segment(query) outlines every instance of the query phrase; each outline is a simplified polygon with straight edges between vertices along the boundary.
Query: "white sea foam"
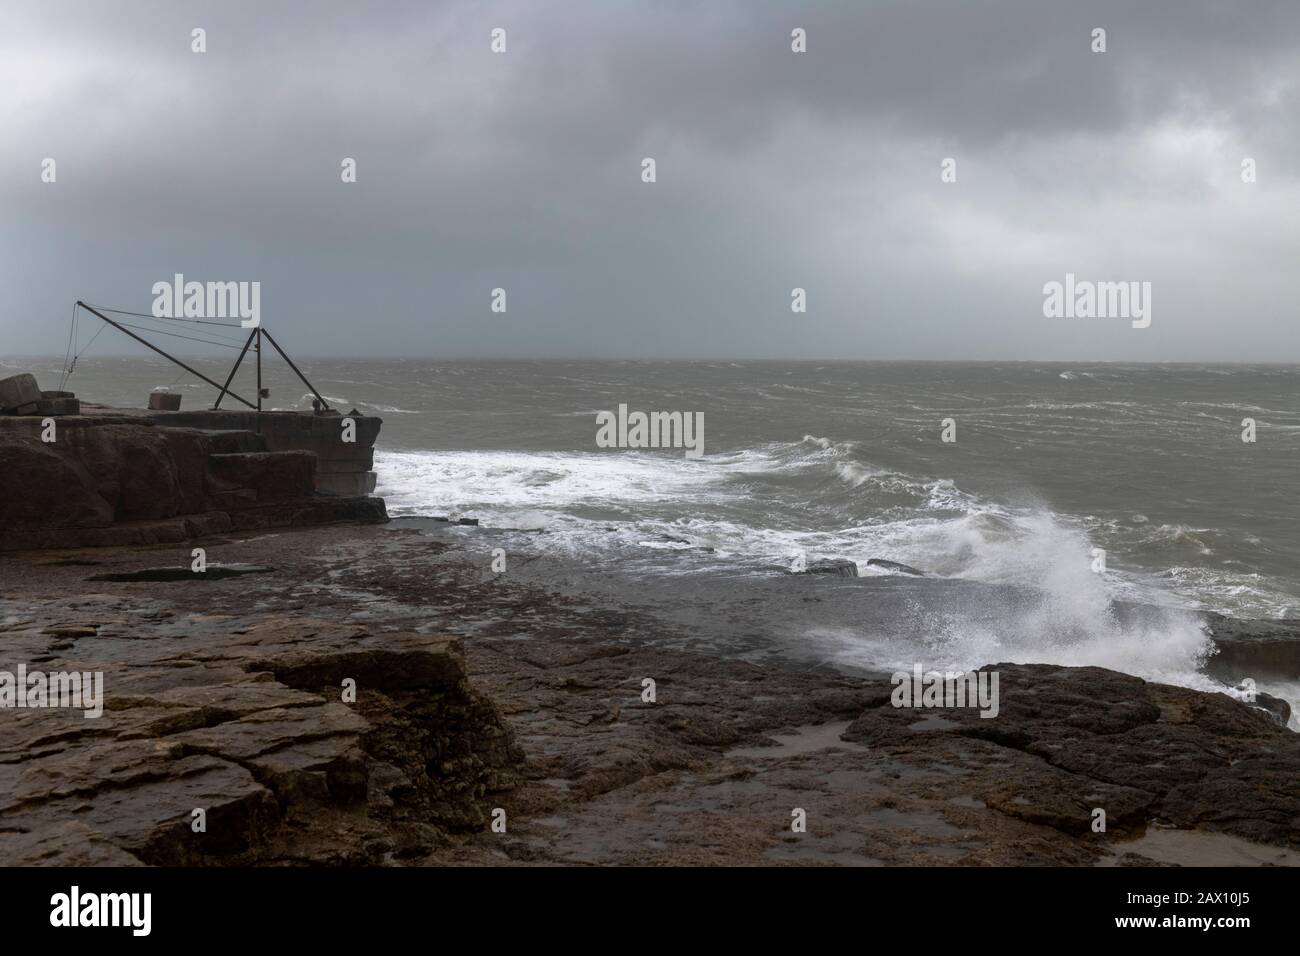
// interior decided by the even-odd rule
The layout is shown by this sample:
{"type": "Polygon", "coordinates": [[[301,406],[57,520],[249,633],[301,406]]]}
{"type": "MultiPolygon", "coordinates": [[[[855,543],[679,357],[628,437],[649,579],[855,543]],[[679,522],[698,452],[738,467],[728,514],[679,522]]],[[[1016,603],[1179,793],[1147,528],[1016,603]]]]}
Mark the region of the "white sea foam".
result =
{"type": "Polygon", "coordinates": [[[635,504],[676,499],[698,488],[703,474],[691,460],[653,455],[621,454],[575,454],[484,451],[460,451],[452,452],[376,452],[376,470],[380,479],[377,493],[385,497],[393,514],[445,513],[448,509],[506,511],[516,508],[538,509],[561,509],[599,503],[623,512],[635,504]]]}
{"type": "Polygon", "coordinates": [[[1177,610],[1151,612],[1136,622],[1118,622],[1111,610],[1114,600],[1173,605],[1180,602],[1152,576],[1114,565],[1103,574],[1092,571],[1092,543],[1085,529],[1039,505],[1013,507],[972,497],[949,480],[898,475],[861,460],[859,446],[807,435],[802,441],[712,455],[696,461],[649,453],[620,454],[501,451],[376,452],[379,489],[393,515],[466,513],[500,528],[545,529],[534,546],[589,559],[618,550],[608,558],[643,556],[663,563],[662,574],[683,573],[678,552],[721,563],[738,560],[763,566],[789,566],[793,556],[849,558],[867,575],[893,573],[866,563],[879,556],[923,569],[932,575],[1024,589],[1034,599],[989,607],[985,612],[939,615],[921,608],[886,635],[814,628],[806,637],[843,662],[892,669],[923,659],[937,667],[963,668],[1001,661],[1103,666],[1159,681],[1223,690],[1198,670],[1212,644],[1193,614],[1177,610]],[[863,494],[893,496],[891,506],[862,521],[809,520],[806,488],[787,489],[779,481],[822,474],[853,500],[863,494]],[[755,481],[771,496],[788,496],[755,499],[755,481]]]}

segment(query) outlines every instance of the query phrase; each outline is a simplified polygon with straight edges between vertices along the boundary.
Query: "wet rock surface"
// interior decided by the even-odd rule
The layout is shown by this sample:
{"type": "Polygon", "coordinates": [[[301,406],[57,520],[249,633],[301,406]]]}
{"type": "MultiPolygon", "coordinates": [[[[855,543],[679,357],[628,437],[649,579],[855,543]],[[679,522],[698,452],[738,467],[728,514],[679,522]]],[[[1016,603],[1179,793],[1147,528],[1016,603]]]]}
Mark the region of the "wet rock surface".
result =
{"type": "Polygon", "coordinates": [[[1221,862],[1300,863],[1300,737],[1230,697],[1153,684],[1102,669],[1001,664],[999,716],[982,719],[977,709],[895,709],[889,681],[778,662],[759,663],[687,651],[660,640],[665,624],[650,615],[587,605],[491,574],[484,554],[409,530],[339,526],[205,540],[210,561],[274,566],[280,573],[211,581],[201,589],[181,581],[84,581],[87,559],[112,576],[189,561],[188,546],[0,555],[0,666],[105,671],[105,713],[97,720],[64,710],[0,710],[0,849],[14,862],[257,864],[523,864],[540,863],[871,865],[1021,864],[1132,865],[1221,862]],[[207,833],[191,831],[193,808],[207,807],[207,833]],[[356,680],[356,703],[342,700],[344,678],[356,680]],[[505,811],[505,833],[489,826],[496,808],[505,811]],[[790,829],[797,810],[807,817],[806,833],[790,829]],[[1106,811],[1106,832],[1092,829],[1097,808],[1106,811]]]}
{"type": "Polygon", "coordinates": [[[251,574],[275,573],[274,568],[251,565],[227,565],[208,567],[201,572],[183,567],[148,568],[138,570],[91,575],[86,581],[108,581],[119,582],[142,581],[149,582],[180,581],[204,582],[251,574]]]}
{"type": "Polygon", "coordinates": [[[866,562],[869,567],[876,567],[884,569],[914,576],[924,576],[925,572],[908,565],[898,562],[886,559],[876,558],[871,558],[866,562]]]}
{"type": "Polygon", "coordinates": [[[819,559],[808,563],[804,569],[795,573],[854,578],[858,577],[858,571],[856,563],[847,559],[819,559]]]}
{"type": "Polygon", "coordinates": [[[103,671],[105,689],[104,714],[90,719],[78,710],[34,709],[3,711],[6,730],[0,752],[0,845],[9,864],[77,862],[102,850],[107,862],[126,860],[159,865],[309,862],[383,863],[398,855],[425,852],[446,834],[480,827],[493,794],[511,786],[519,752],[493,706],[468,685],[460,643],[443,636],[389,633],[301,618],[260,617],[233,627],[193,614],[180,620],[154,609],[133,625],[132,614],[75,629],[8,624],[4,632],[4,669],[15,671],[14,655],[25,651],[29,669],[103,671]],[[355,700],[344,697],[344,681],[355,681],[355,700]],[[202,810],[204,829],[195,831],[195,810],[202,810]]]}

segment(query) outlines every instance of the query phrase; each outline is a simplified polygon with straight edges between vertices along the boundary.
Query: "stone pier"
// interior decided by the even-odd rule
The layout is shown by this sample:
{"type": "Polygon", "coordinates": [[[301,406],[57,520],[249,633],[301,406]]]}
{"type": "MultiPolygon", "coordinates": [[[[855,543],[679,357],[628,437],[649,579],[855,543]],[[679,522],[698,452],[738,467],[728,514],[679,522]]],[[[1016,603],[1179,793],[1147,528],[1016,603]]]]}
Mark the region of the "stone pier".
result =
{"type": "Polygon", "coordinates": [[[0,415],[0,551],[156,544],[236,531],[342,522],[386,522],[385,502],[369,494],[374,489],[373,446],[382,422],[373,416],[284,412],[170,411],[113,408],[85,403],[73,414],[50,418],[22,413],[0,415]]]}
{"type": "Polygon", "coordinates": [[[346,415],[332,411],[324,414],[278,411],[258,413],[250,410],[201,410],[149,411],[146,416],[160,425],[193,428],[211,431],[242,431],[254,435],[260,450],[269,452],[300,451],[310,452],[316,456],[315,489],[318,494],[341,496],[369,495],[375,490],[376,478],[373,469],[373,448],[382,424],[382,418],[358,414],[346,415]],[[354,442],[343,442],[344,419],[354,422],[354,442]]]}

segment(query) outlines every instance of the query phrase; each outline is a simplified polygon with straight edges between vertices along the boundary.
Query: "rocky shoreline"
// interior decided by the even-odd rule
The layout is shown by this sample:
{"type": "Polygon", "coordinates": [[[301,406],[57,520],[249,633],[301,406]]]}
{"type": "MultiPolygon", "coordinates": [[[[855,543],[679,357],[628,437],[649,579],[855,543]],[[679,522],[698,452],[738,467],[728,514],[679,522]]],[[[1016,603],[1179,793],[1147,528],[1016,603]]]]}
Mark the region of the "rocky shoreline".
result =
{"type": "MultiPolygon", "coordinates": [[[[513,583],[487,569],[484,553],[410,530],[378,525],[333,525],[202,538],[210,566],[226,575],[155,573],[188,569],[191,542],[0,554],[0,666],[104,672],[104,714],[95,720],[70,710],[0,709],[6,731],[0,763],[0,846],[13,864],[533,864],[1156,865],[1187,863],[1300,864],[1300,736],[1281,727],[1277,715],[1227,697],[1157,684],[1098,668],[1000,664],[1002,710],[992,721],[971,710],[918,711],[891,707],[889,681],[786,663],[754,663],[674,649],[649,639],[662,622],[513,583]],[[207,828],[196,833],[193,810],[203,809],[207,828]],[[806,833],[791,830],[798,810],[806,817],[806,833]],[[1105,810],[1106,830],[1095,831],[1096,809],[1105,810]]],[[[1286,640],[1240,628],[1225,640],[1252,667],[1266,656],[1288,668],[1286,640]]]]}

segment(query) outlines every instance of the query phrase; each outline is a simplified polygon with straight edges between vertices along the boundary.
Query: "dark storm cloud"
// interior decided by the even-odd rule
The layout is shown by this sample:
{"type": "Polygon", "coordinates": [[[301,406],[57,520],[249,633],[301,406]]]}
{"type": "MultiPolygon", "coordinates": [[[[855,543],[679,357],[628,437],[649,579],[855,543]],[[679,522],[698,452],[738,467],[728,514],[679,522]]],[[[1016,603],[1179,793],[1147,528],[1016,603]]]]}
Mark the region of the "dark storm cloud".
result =
{"type": "Polygon", "coordinates": [[[3,252],[12,269],[0,326],[5,351],[59,351],[74,298],[147,310],[152,283],[172,277],[261,280],[265,321],[300,352],[483,355],[1176,358],[1300,358],[1295,321],[1297,235],[1289,214],[1300,195],[1300,5],[1289,2],[1041,3],[560,3],[215,4],[35,3],[17,9],[0,40],[0,182],[6,215],[3,252]],[[1044,319],[1040,288],[1068,271],[1094,278],[1153,282],[1153,326],[1044,319]],[[808,289],[809,314],[790,314],[790,289],[808,289]],[[958,159],[958,183],[939,183],[939,160],[958,159]],[[1241,157],[1259,161],[1259,183],[1240,183],[1241,157]],[[489,313],[489,291],[507,288],[509,312],[489,313]],[[339,182],[342,158],[357,158],[359,183],[339,182]],[[640,183],[641,157],[657,159],[659,182],[640,183]],[[44,156],[59,161],[57,184],[38,181],[44,156]],[[491,28],[507,29],[508,53],[489,52],[491,28]],[[207,29],[208,53],[190,53],[191,28],[207,29]],[[790,53],[790,30],[808,30],[808,53],[790,53]],[[1089,32],[1106,28],[1108,53],[1089,52],[1089,32]]]}

